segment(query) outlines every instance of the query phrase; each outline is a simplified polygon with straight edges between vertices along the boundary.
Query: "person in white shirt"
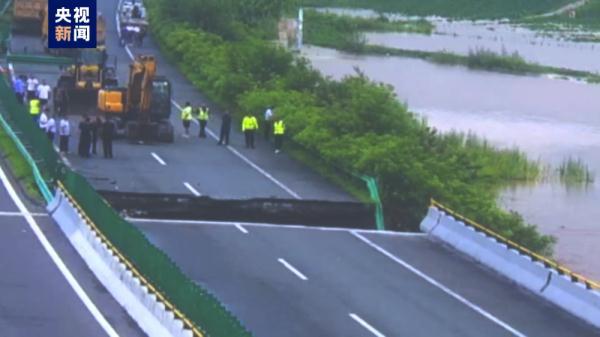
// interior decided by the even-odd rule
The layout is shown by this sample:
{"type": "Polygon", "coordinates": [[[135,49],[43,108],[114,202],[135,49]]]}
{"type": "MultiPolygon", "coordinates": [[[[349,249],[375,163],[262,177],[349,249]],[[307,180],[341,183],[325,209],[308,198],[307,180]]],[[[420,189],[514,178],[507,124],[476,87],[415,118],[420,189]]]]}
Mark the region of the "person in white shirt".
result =
{"type": "Polygon", "coordinates": [[[37,92],[37,88],[39,83],[36,77],[30,75],[27,80],[27,99],[30,100],[36,97],[37,92]]]}
{"type": "Polygon", "coordinates": [[[60,152],[65,154],[68,153],[69,145],[70,129],[70,123],[68,119],[64,116],[61,116],[59,123],[59,146],[60,152]]]}
{"type": "Polygon", "coordinates": [[[42,109],[38,122],[39,127],[43,132],[47,132],[48,114],[47,116],[46,109],[42,109]]]}
{"type": "Polygon", "coordinates": [[[48,138],[52,143],[54,142],[54,138],[56,134],[56,121],[53,115],[48,120],[48,121],[46,125],[46,131],[48,138]]]}
{"type": "Polygon", "coordinates": [[[264,115],[264,126],[265,124],[264,131],[264,136],[267,141],[269,141],[270,136],[272,132],[273,116],[273,112],[272,107],[268,107],[265,112],[264,115]]]}
{"type": "Polygon", "coordinates": [[[42,107],[46,106],[48,102],[52,91],[51,87],[47,84],[45,80],[42,80],[42,83],[37,87],[37,91],[38,97],[40,100],[42,107]]]}

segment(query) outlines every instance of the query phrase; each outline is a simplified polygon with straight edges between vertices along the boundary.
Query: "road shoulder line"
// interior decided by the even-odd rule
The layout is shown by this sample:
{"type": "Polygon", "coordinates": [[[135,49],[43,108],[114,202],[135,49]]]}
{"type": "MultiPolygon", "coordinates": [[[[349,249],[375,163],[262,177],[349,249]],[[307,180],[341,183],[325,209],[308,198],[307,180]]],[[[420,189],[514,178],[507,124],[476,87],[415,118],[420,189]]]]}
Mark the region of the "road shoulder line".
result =
{"type": "Polygon", "coordinates": [[[109,337],[119,337],[119,335],[93,302],[66,265],[47,238],[10,183],[3,169],[0,166],[0,178],[4,187],[30,227],[36,237],[50,258],[57,267],[75,293],[109,337]]]}
{"type": "Polygon", "coordinates": [[[397,257],[380,246],[376,244],[356,231],[351,231],[351,234],[361,241],[377,251],[410,271],[431,285],[437,288],[486,318],[504,329],[513,335],[519,337],[526,337],[526,335],[511,326],[493,315],[450,289],[403,260],[397,257]]]}

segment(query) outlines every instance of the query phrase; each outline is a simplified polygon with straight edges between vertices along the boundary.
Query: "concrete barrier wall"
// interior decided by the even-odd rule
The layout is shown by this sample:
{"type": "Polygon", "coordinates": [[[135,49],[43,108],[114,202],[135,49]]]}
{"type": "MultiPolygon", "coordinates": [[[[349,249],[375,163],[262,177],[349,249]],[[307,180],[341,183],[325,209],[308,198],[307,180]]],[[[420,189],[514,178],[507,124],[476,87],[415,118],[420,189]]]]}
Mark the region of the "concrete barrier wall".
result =
{"type": "Polygon", "coordinates": [[[167,310],[164,304],[157,300],[156,296],[149,291],[118,258],[112,250],[108,247],[82,218],[74,207],[58,188],[55,197],[47,208],[53,218],[59,225],[63,232],[97,278],[111,294],[138,324],[143,331],[150,337],[166,337],[193,336],[192,331],[185,329],[182,321],[176,318],[172,311],[167,310]]]}
{"type": "Polygon", "coordinates": [[[552,271],[551,278],[549,285],[543,292],[542,296],[551,302],[557,305],[595,325],[600,327],[600,292],[587,289],[583,284],[579,283],[573,282],[567,277],[552,271]]]}
{"type": "Polygon", "coordinates": [[[575,282],[551,268],[547,268],[542,263],[533,261],[531,257],[524,255],[491,237],[462,222],[432,206],[420,225],[422,231],[427,233],[433,238],[443,242],[510,279],[520,286],[525,288],[544,298],[576,316],[595,326],[600,328],[600,292],[587,289],[583,283],[575,282]]]}

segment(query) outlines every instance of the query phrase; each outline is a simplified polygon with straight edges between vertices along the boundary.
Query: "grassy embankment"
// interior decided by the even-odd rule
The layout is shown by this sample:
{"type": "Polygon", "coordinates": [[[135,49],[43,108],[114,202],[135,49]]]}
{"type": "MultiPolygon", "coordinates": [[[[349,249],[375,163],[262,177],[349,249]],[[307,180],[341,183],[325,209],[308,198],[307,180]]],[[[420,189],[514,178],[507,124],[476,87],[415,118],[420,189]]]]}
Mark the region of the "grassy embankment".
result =
{"type": "MultiPolygon", "coordinates": [[[[583,30],[600,32],[600,0],[588,0],[586,4],[578,8],[575,12],[575,16],[571,18],[570,13],[565,13],[552,17],[535,17],[525,18],[519,22],[527,24],[531,28],[542,30],[565,32],[571,32],[583,29],[583,30]]],[[[577,34],[576,41],[586,42],[600,42],[600,36],[592,34],[577,34]]]]}
{"type": "MultiPolygon", "coordinates": [[[[370,175],[377,178],[389,229],[416,230],[432,197],[465,215],[489,226],[497,232],[538,252],[550,253],[553,239],[538,232],[517,214],[504,211],[496,203],[500,190],[511,182],[538,179],[540,168],[518,150],[500,150],[473,136],[454,134],[441,134],[411,112],[398,99],[389,86],[371,81],[363,75],[350,76],[338,81],[331,80],[313,69],[308,62],[260,37],[254,30],[257,24],[247,19],[254,6],[271,5],[272,1],[243,2],[229,8],[230,1],[213,3],[209,0],[148,0],[153,35],[163,51],[193,83],[211,99],[234,112],[250,112],[260,116],[266,106],[275,105],[277,114],[285,119],[288,130],[288,137],[323,160],[347,171],[370,175]],[[213,22],[204,18],[221,18],[213,22]]],[[[282,14],[274,12],[275,18],[282,14]]]]}
{"type": "Polygon", "coordinates": [[[517,18],[549,12],[557,9],[571,2],[573,0],[489,0],[485,1],[477,0],[430,0],[426,1],[418,0],[405,0],[401,1],[395,0],[301,0],[300,3],[305,6],[324,7],[339,7],[362,8],[370,9],[378,11],[402,13],[410,15],[424,16],[433,15],[454,18],[483,19],[510,18],[517,18]]]}
{"type": "Polygon", "coordinates": [[[23,186],[26,193],[31,197],[37,200],[41,200],[41,196],[34,179],[33,173],[30,166],[21,154],[12,140],[6,133],[2,127],[0,127],[0,153],[8,165],[15,179],[23,186]]]}
{"type": "MultiPolygon", "coordinates": [[[[600,75],[589,72],[546,66],[528,62],[516,53],[510,54],[505,53],[500,54],[487,50],[475,50],[466,55],[462,55],[446,52],[435,52],[410,50],[367,44],[363,33],[367,31],[387,32],[402,31],[406,23],[402,22],[387,21],[380,18],[374,18],[368,19],[322,13],[315,11],[306,11],[305,43],[363,55],[380,55],[418,58],[440,64],[465,66],[472,69],[484,70],[517,74],[556,74],[561,76],[578,78],[593,83],[600,83],[600,75]]],[[[418,23],[422,28],[417,32],[428,33],[426,23],[418,23]]]]}

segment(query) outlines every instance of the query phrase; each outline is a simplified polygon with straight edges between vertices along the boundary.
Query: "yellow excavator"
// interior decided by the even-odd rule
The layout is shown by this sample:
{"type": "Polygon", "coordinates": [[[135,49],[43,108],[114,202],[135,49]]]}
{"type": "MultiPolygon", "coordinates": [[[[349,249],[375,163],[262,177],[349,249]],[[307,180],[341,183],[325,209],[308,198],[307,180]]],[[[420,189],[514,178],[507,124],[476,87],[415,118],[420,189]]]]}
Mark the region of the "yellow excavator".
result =
{"type": "Polygon", "coordinates": [[[130,67],[128,84],[126,88],[111,88],[101,89],[98,94],[98,111],[105,114],[109,118],[116,120],[117,134],[134,141],[150,142],[155,141],[170,143],[174,142],[174,130],[169,118],[171,114],[171,85],[168,79],[156,75],[157,69],[157,63],[154,57],[149,55],[139,55],[132,63],[130,67]]]}

